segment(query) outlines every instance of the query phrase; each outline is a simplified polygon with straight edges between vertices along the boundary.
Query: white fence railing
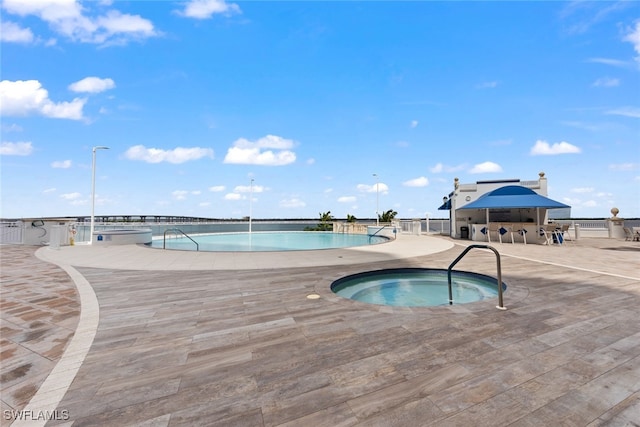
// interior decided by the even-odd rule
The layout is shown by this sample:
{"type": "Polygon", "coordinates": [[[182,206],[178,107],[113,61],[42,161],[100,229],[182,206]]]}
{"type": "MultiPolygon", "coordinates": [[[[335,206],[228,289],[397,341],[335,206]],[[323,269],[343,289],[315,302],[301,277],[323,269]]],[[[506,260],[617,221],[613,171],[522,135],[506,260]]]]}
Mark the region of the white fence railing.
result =
{"type": "Polygon", "coordinates": [[[23,225],[21,221],[16,221],[12,222],[0,222],[0,244],[23,244],[23,225]]]}
{"type": "MultiPolygon", "coordinates": [[[[19,220],[5,221],[0,222],[0,244],[41,244],[43,240],[49,240],[49,235],[39,238],[44,229],[40,227],[34,228],[36,224],[19,220]],[[38,233],[36,243],[30,237],[34,232],[38,233]]],[[[397,234],[435,234],[450,235],[450,221],[446,219],[428,219],[394,220],[393,226],[397,228],[397,234]]],[[[569,220],[553,220],[558,224],[569,224],[573,233],[582,237],[609,237],[609,219],[569,220]]],[[[182,223],[185,233],[239,232],[248,230],[248,222],[213,222],[207,223],[182,223]]],[[[306,226],[312,226],[317,225],[317,221],[281,221],[262,221],[253,223],[253,231],[296,231],[301,230],[306,226]]],[[[96,223],[96,230],[119,228],[151,228],[154,235],[161,235],[169,227],[174,227],[180,223],[148,223],[96,223]]],[[[359,233],[367,233],[371,223],[350,223],[335,221],[334,226],[334,232],[359,233]]],[[[75,243],[89,241],[89,223],[78,222],[71,225],[77,232],[75,243]]],[[[640,220],[625,220],[624,227],[640,227],[640,220]]]]}

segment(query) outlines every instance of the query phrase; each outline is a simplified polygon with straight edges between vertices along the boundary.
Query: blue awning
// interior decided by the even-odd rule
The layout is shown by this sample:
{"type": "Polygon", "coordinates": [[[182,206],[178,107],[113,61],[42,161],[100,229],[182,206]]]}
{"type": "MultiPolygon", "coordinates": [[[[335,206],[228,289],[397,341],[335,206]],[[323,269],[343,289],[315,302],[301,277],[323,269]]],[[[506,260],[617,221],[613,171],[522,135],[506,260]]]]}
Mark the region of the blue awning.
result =
{"type": "Polygon", "coordinates": [[[447,199],[447,201],[442,204],[438,209],[439,210],[450,210],[451,208],[451,199],[447,199]]]}
{"type": "Polygon", "coordinates": [[[458,209],[489,209],[544,208],[548,209],[569,208],[571,207],[538,194],[531,189],[518,185],[512,185],[499,188],[490,192],[486,193],[476,200],[461,207],[458,209]]]}

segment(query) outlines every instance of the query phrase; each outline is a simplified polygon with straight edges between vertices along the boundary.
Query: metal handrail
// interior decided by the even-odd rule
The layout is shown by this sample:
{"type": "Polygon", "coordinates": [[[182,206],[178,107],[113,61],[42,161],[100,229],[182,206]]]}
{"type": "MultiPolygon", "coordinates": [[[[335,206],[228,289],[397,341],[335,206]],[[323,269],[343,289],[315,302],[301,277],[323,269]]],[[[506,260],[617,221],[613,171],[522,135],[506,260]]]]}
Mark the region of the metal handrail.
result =
{"type": "Polygon", "coordinates": [[[381,226],[383,227],[377,226],[380,227],[378,230],[373,233],[374,234],[369,235],[369,237],[373,237],[374,236],[383,230],[388,226],[386,225],[381,226]]]}
{"type": "Polygon", "coordinates": [[[502,310],[506,310],[503,304],[503,292],[500,255],[496,249],[490,246],[486,245],[479,245],[475,244],[467,247],[450,265],[448,269],[448,280],[449,300],[449,304],[452,305],[453,304],[452,281],[451,272],[452,274],[452,269],[472,248],[489,249],[495,253],[497,261],[497,272],[498,292],[499,304],[496,308],[502,310]]]}
{"type": "Polygon", "coordinates": [[[176,232],[179,232],[193,242],[196,246],[196,250],[199,251],[199,244],[187,234],[183,231],[180,229],[176,228],[172,228],[164,231],[163,238],[163,249],[166,249],[166,236],[168,232],[173,232],[177,234],[176,232]]]}

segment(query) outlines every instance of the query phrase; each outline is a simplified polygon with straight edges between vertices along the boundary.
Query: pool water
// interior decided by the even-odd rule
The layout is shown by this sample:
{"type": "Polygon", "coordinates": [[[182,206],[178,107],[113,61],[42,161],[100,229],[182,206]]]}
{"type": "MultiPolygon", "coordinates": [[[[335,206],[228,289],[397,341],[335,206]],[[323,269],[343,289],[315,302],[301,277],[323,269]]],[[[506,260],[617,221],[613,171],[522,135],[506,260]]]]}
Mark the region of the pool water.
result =
{"type": "MultiPolygon", "coordinates": [[[[198,243],[200,251],[239,251],[243,252],[266,251],[289,251],[322,249],[341,248],[377,244],[389,241],[385,236],[372,236],[361,234],[348,234],[328,232],[254,232],[252,233],[220,233],[189,236],[198,243]]],[[[196,246],[194,242],[184,236],[177,238],[173,235],[167,235],[165,249],[196,250],[196,246]]],[[[153,241],[151,246],[162,248],[164,239],[160,238],[153,241]]]]}
{"type": "MultiPolygon", "coordinates": [[[[449,305],[449,298],[447,270],[437,269],[415,269],[392,269],[361,273],[339,279],[330,286],[333,292],[340,296],[362,302],[380,305],[413,307],[420,306],[432,306],[449,305]]],[[[454,304],[475,302],[497,297],[498,293],[497,280],[489,276],[461,271],[452,271],[452,287],[454,304]]],[[[503,283],[503,290],[507,287],[503,283]]]]}

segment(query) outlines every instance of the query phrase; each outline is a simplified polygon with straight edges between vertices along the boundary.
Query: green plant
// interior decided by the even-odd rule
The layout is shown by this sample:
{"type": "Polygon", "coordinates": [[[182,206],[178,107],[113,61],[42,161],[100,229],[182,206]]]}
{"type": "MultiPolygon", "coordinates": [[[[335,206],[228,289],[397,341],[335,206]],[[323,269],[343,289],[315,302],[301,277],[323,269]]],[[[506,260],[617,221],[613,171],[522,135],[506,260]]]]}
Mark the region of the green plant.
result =
{"type": "Polygon", "coordinates": [[[354,215],[348,214],[347,213],[346,222],[349,223],[355,223],[357,219],[354,215]]]}
{"type": "Polygon", "coordinates": [[[330,211],[323,213],[319,213],[320,219],[320,223],[315,227],[305,227],[305,231],[333,231],[333,226],[332,222],[334,219],[330,211]]]}
{"type": "Polygon", "coordinates": [[[380,222],[387,223],[392,222],[395,217],[397,214],[397,212],[391,209],[383,213],[378,215],[379,219],[380,222]]]}

